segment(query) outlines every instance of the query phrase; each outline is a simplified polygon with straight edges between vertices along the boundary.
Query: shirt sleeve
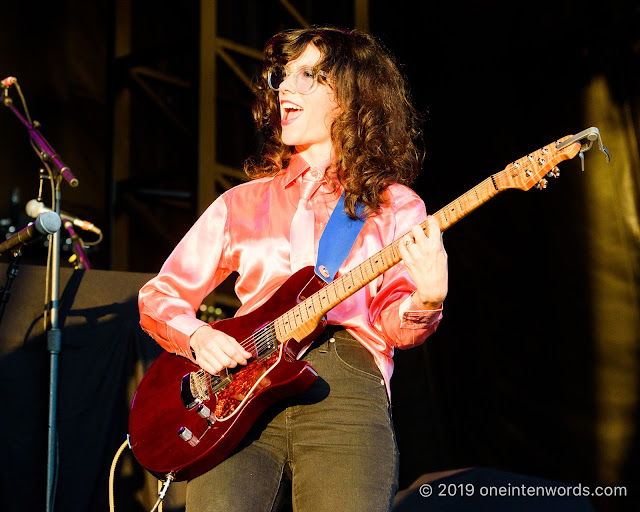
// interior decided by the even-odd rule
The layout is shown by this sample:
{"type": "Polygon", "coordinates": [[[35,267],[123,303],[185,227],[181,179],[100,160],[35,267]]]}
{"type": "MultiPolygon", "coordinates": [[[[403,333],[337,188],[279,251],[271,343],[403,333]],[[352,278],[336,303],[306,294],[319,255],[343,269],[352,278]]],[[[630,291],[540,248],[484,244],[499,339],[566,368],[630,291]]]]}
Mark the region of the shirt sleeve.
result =
{"type": "MultiPolygon", "coordinates": [[[[435,310],[425,310],[417,306],[413,301],[411,296],[416,288],[403,263],[400,262],[385,273],[382,284],[372,302],[369,310],[372,323],[392,346],[402,349],[407,349],[422,344],[436,329],[442,318],[442,308],[435,310]]],[[[394,240],[409,232],[413,226],[426,220],[426,211],[423,201],[414,192],[410,192],[397,199],[397,204],[392,198],[393,216],[393,226],[387,226],[393,234],[394,240]]]]}
{"type": "Polygon", "coordinates": [[[207,324],[195,316],[205,297],[231,273],[223,258],[229,243],[227,224],[227,206],[221,196],[208,208],[182,239],[163,265],[158,275],[152,279],[141,288],[138,298],[141,328],[167,350],[193,360],[190,345],[190,336],[200,327],[207,324]]]}

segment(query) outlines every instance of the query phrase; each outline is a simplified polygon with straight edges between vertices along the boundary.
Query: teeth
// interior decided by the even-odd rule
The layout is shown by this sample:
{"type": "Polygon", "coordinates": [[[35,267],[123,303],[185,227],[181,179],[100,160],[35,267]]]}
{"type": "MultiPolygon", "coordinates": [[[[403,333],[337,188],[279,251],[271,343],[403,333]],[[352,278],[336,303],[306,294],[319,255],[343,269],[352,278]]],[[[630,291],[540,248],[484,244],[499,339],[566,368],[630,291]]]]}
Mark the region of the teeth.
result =
{"type": "Polygon", "coordinates": [[[290,102],[286,102],[286,101],[281,104],[282,106],[282,108],[290,110],[301,110],[301,107],[290,102]]]}

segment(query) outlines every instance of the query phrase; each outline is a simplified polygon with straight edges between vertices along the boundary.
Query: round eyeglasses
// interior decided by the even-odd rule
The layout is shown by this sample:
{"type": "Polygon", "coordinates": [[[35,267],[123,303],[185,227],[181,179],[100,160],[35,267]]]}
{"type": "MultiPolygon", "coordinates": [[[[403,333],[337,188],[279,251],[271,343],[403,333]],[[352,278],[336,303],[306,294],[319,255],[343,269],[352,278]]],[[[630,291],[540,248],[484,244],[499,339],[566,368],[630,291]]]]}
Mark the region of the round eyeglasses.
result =
{"type": "Polygon", "coordinates": [[[326,74],[322,71],[315,71],[311,66],[303,66],[292,73],[288,73],[286,68],[282,66],[276,66],[268,72],[268,83],[270,88],[277,92],[286,78],[293,77],[293,83],[296,91],[302,94],[310,94],[315,88],[319,75],[326,79],[326,74]]]}

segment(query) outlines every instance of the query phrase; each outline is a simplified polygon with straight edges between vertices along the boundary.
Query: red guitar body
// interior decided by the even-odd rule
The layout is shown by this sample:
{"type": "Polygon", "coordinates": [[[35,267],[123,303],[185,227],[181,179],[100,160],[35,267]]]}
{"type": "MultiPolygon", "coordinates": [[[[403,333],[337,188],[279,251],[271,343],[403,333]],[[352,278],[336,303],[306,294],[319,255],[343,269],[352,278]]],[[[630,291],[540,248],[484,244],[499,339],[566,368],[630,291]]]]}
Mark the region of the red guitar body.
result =
{"type": "Polygon", "coordinates": [[[280,343],[265,342],[265,326],[289,310],[298,302],[323,287],[324,283],[315,276],[313,267],[305,267],[295,274],[260,308],[244,316],[222,320],[211,325],[240,341],[256,337],[261,348],[247,366],[232,370],[225,378],[212,376],[187,359],[167,352],[162,353],[144,376],[134,397],[129,418],[130,445],[136,458],[141,465],[162,479],[171,472],[176,481],[194,478],[212,468],[231,454],[263,411],[278,400],[302,392],[315,382],[318,374],[310,365],[296,358],[324,329],[324,322],[300,342],[293,339],[280,343]]]}

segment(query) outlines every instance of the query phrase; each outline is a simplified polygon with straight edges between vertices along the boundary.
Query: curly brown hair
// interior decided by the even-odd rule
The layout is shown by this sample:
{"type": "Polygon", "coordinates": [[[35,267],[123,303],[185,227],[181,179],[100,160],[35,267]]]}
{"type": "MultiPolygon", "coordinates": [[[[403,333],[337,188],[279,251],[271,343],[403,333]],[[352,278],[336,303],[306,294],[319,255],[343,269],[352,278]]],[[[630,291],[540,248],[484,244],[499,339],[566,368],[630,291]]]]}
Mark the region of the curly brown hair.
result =
{"type": "Polygon", "coordinates": [[[334,173],[345,190],[345,209],[352,218],[356,218],[355,208],[357,201],[365,206],[364,215],[374,213],[385,201],[383,194],[387,186],[393,183],[409,185],[416,179],[425,157],[419,125],[420,117],[411,102],[407,83],[390,53],[372,35],[356,30],[346,30],[330,27],[315,27],[308,29],[288,30],[275,35],[265,45],[263,70],[254,87],[257,98],[253,106],[253,116],[258,128],[264,136],[264,146],[261,160],[247,159],[244,171],[252,178],[274,175],[287,166],[295,148],[284,145],[281,139],[280,111],[278,97],[268,86],[268,72],[275,66],[284,64],[299,57],[310,43],[321,52],[322,58],[315,68],[326,73],[328,79],[319,74],[318,80],[328,84],[334,89],[342,112],[333,122],[331,132],[335,160],[328,172],[334,173]]]}

